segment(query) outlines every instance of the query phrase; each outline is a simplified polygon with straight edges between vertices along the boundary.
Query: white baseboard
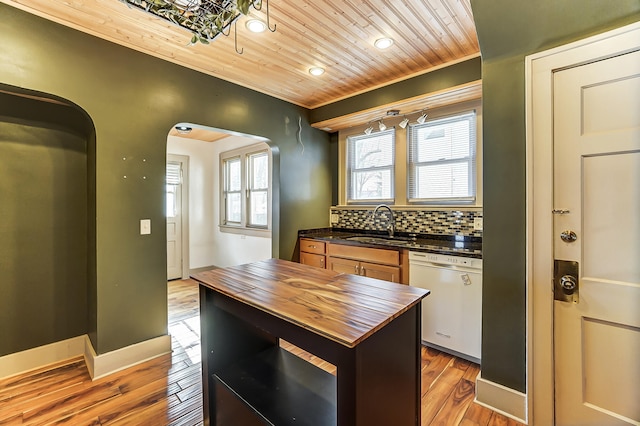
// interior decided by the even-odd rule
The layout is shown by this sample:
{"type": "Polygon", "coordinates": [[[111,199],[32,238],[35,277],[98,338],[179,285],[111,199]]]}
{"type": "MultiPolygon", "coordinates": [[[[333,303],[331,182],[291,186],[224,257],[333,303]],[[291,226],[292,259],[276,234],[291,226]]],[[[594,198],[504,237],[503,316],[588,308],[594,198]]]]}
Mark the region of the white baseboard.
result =
{"type": "Polygon", "coordinates": [[[479,376],[476,381],[476,401],[477,403],[522,423],[527,424],[527,395],[499,384],[486,380],[479,376]]]}
{"type": "Polygon", "coordinates": [[[11,354],[0,357],[0,379],[23,373],[51,364],[75,357],[84,355],[85,339],[87,335],[84,335],[57,342],[11,354]]]}
{"type": "Polygon", "coordinates": [[[97,356],[88,335],[80,336],[38,347],[0,357],[0,379],[24,373],[55,363],[79,356],[84,356],[89,373],[94,380],[171,352],[171,338],[168,334],[161,336],[97,356]]]}
{"type": "Polygon", "coordinates": [[[96,354],[89,338],[86,336],[84,351],[85,361],[90,374],[93,380],[100,378],[171,352],[171,339],[170,335],[163,335],[158,337],[141,342],[132,345],[99,355],[96,354]]]}

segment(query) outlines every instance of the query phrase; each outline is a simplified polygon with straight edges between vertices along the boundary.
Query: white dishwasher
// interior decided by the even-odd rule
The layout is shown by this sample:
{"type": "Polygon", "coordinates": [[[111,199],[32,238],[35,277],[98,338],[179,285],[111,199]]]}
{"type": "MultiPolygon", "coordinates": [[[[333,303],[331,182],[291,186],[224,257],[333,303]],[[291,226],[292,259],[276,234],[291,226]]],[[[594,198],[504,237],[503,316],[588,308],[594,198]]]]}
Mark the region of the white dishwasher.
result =
{"type": "Polygon", "coordinates": [[[409,255],[409,285],[430,290],[431,294],[422,300],[422,340],[428,345],[472,361],[479,363],[481,355],[482,260],[468,257],[412,251],[409,255]]]}

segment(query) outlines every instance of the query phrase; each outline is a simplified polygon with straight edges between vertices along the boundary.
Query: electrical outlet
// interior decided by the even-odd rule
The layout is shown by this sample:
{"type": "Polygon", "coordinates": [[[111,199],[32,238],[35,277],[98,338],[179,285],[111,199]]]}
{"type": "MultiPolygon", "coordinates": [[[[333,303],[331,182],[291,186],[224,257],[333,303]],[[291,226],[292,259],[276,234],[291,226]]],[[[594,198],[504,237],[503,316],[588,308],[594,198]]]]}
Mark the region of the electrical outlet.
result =
{"type": "Polygon", "coordinates": [[[483,218],[474,218],[474,230],[478,230],[482,231],[483,229],[483,218]]]}
{"type": "Polygon", "coordinates": [[[339,215],[337,214],[331,214],[330,216],[330,220],[332,224],[337,224],[339,221],[339,215]]]}

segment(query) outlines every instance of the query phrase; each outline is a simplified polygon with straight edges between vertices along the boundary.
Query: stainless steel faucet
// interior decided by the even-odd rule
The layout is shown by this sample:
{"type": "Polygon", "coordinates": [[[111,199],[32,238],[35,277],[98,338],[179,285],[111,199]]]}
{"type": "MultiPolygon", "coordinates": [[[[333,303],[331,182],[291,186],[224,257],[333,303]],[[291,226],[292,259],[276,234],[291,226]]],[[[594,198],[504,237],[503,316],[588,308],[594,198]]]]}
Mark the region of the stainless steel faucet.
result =
{"type": "Polygon", "coordinates": [[[395,217],[394,213],[390,207],[388,205],[384,204],[379,204],[381,205],[376,206],[373,212],[372,216],[375,221],[376,212],[377,213],[380,208],[386,208],[390,213],[390,220],[388,220],[387,227],[386,229],[390,238],[394,238],[395,228],[395,217]]]}

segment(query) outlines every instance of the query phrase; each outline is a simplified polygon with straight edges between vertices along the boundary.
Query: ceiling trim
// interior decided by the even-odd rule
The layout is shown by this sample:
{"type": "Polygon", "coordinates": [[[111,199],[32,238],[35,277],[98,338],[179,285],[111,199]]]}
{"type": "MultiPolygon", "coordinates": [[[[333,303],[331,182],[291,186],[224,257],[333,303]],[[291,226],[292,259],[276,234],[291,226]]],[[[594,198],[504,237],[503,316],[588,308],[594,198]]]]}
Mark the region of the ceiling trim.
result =
{"type": "Polygon", "coordinates": [[[424,109],[432,109],[481,98],[482,94],[482,84],[480,79],[472,82],[446,89],[421,95],[403,100],[390,103],[365,110],[317,122],[311,124],[312,127],[329,132],[335,132],[367,123],[385,117],[388,110],[399,110],[399,115],[410,114],[418,112],[424,109]]]}

